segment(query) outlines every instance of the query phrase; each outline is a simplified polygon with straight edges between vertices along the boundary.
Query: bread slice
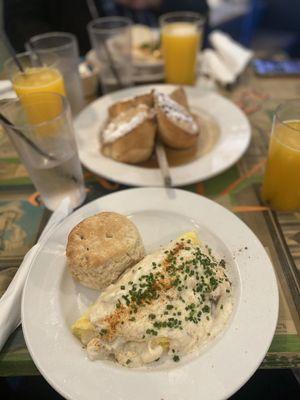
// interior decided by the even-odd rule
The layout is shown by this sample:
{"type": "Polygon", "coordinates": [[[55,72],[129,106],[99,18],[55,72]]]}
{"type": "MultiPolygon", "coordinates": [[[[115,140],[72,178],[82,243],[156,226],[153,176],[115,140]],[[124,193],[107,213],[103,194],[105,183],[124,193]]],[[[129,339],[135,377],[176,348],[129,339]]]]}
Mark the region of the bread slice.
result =
{"type": "Polygon", "coordinates": [[[102,153],[106,156],[114,159],[114,160],[126,163],[134,164],[148,160],[153,152],[157,125],[154,119],[154,111],[145,105],[138,105],[137,107],[128,109],[119,114],[116,118],[112,119],[105,128],[102,133],[102,153]]]}
{"type": "Polygon", "coordinates": [[[101,289],[106,287],[117,280],[124,271],[138,262],[145,256],[145,252],[141,237],[136,227],[127,217],[117,213],[111,212],[102,212],[93,216],[86,218],[73,228],[69,235],[66,251],[68,266],[73,277],[83,285],[95,289],[101,289]]]}
{"type": "Polygon", "coordinates": [[[173,92],[170,96],[166,94],[156,91],[154,93],[154,100],[159,134],[163,143],[170,147],[177,149],[186,149],[196,145],[199,134],[199,127],[194,116],[190,113],[186,96],[184,90],[181,88],[173,92]]]}
{"type": "Polygon", "coordinates": [[[131,108],[134,108],[140,105],[145,105],[150,108],[153,108],[154,104],[153,97],[153,92],[151,92],[146,94],[140,95],[130,99],[118,102],[109,107],[108,111],[110,119],[111,118],[115,118],[121,113],[126,111],[131,108]]]}

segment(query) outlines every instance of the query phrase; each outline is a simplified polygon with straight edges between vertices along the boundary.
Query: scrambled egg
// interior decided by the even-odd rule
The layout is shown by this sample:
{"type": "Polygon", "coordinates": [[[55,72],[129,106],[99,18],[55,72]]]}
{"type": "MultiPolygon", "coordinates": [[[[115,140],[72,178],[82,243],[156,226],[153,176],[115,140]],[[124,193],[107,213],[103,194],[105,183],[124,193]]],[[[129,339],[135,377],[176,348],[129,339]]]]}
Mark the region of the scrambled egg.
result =
{"type": "MultiPolygon", "coordinates": [[[[93,306],[90,306],[86,312],[71,326],[71,330],[74,335],[85,345],[89,342],[90,339],[97,336],[97,331],[93,325],[90,321],[90,314],[92,310],[93,306]]],[[[180,241],[183,237],[186,241],[190,239],[193,244],[200,244],[200,241],[195,231],[190,231],[192,232],[187,232],[177,238],[177,241],[180,241]]],[[[167,339],[161,340],[160,338],[160,342],[167,348],[168,346],[167,339]]]]}
{"type": "Polygon", "coordinates": [[[224,326],[232,310],[231,293],[231,284],[225,272],[225,261],[216,259],[208,247],[202,246],[196,232],[187,232],[159,251],[147,256],[135,266],[120,277],[118,281],[104,290],[98,299],[71,327],[72,332],[87,348],[87,352],[90,359],[112,358],[124,366],[137,367],[153,362],[167,353],[176,363],[183,354],[191,352],[215,336],[224,326]]]}
{"type": "Polygon", "coordinates": [[[89,317],[92,309],[92,306],[87,309],[87,311],[71,326],[71,330],[74,335],[75,336],[83,343],[81,344],[87,345],[88,343],[93,337],[97,336],[97,332],[95,328],[90,321],[89,317]]]}

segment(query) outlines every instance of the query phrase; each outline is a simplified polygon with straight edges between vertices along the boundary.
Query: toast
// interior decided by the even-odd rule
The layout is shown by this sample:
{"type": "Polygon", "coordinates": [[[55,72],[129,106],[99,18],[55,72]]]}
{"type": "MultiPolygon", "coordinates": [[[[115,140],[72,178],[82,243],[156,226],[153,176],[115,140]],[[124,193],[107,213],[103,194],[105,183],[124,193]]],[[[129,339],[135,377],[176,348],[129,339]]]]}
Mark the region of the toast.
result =
{"type": "Polygon", "coordinates": [[[188,103],[187,96],[185,90],[181,87],[180,87],[176,89],[170,94],[171,99],[175,101],[189,111],[190,111],[190,109],[188,103]]]}
{"type": "Polygon", "coordinates": [[[153,110],[143,104],[141,104],[136,107],[129,108],[122,112],[116,117],[110,120],[102,133],[102,153],[106,156],[112,158],[117,161],[132,164],[140,163],[149,159],[153,151],[154,147],[157,126],[154,117],[153,110]]]}
{"type": "Polygon", "coordinates": [[[154,105],[153,92],[137,96],[133,98],[115,103],[109,107],[108,111],[110,119],[111,118],[116,118],[119,114],[128,110],[128,109],[137,107],[140,105],[145,105],[150,108],[153,108],[154,105]]]}
{"type": "Polygon", "coordinates": [[[154,93],[154,101],[159,135],[164,144],[175,149],[186,149],[196,145],[199,134],[199,127],[194,116],[190,113],[186,96],[183,88],[178,88],[170,95],[169,95],[156,91],[154,93]]]}

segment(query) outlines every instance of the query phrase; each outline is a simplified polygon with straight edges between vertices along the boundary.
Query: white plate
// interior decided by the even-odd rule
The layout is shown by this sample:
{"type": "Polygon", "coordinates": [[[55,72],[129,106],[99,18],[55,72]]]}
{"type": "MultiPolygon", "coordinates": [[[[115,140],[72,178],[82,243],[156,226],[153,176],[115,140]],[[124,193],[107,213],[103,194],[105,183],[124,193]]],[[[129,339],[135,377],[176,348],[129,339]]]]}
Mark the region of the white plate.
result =
{"type": "MultiPolygon", "coordinates": [[[[245,152],[249,144],[251,136],[251,129],[247,118],[240,109],[231,102],[218,94],[204,92],[197,88],[186,87],[187,97],[192,108],[206,113],[214,118],[220,129],[220,136],[211,151],[197,159],[184,165],[171,168],[172,181],[174,186],[187,185],[210,178],[231,167],[245,152]]],[[[159,169],[155,168],[148,168],[121,163],[104,156],[100,153],[100,129],[107,117],[107,108],[113,103],[129,97],[148,92],[153,88],[166,92],[170,92],[176,87],[172,85],[147,85],[118,91],[98,99],[81,112],[75,121],[75,133],[77,141],[80,159],[84,166],[96,174],[103,176],[109,179],[129,185],[144,186],[165,186],[159,169]]]]}
{"type": "MultiPolygon", "coordinates": [[[[164,76],[164,64],[163,60],[155,60],[147,62],[147,61],[133,60],[133,81],[136,83],[149,83],[157,81],[163,80],[164,76]]],[[[96,54],[94,50],[90,50],[86,55],[86,60],[100,71],[101,76],[101,62],[97,58],[96,54]]]]}
{"type": "Polygon", "coordinates": [[[154,67],[150,66],[144,66],[136,64],[134,67],[134,82],[138,84],[149,84],[155,82],[162,82],[164,79],[164,73],[163,66],[157,66],[155,65],[154,67]]]}
{"type": "Polygon", "coordinates": [[[22,327],[29,351],[37,367],[50,384],[66,398],[77,400],[103,399],[108,400],[213,400],[226,399],[242,386],[260,365],[270,345],[276,325],[278,312],[278,291],[272,264],[261,243],[248,227],[229,211],[204,197],[182,190],[154,188],[123,190],[98,199],[78,210],[61,224],[35,258],[23,291],[22,310],[22,327]],[[65,249],[68,233],[80,220],[103,210],[115,211],[128,215],[138,227],[148,252],[154,249],[187,230],[196,229],[203,241],[207,243],[231,265],[230,274],[233,281],[235,303],[232,317],[224,332],[199,354],[193,354],[170,369],[162,368],[140,371],[124,368],[107,361],[89,361],[78,340],[73,337],[69,327],[97,296],[97,292],[83,287],[73,281],[66,267],[65,249]]]}

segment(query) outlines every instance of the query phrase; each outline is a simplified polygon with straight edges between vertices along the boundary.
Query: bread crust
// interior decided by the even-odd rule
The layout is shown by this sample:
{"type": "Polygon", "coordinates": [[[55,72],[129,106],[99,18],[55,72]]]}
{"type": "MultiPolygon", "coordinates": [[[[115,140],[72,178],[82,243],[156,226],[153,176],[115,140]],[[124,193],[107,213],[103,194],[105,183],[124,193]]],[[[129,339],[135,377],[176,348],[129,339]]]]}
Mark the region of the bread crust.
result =
{"type": "Polygon", "coordinates": [[[75,280],[88,287],[94,289],[101,289],[116,281],[125,270],[140,261],[146,255],[141,237],[135,225],[126,217],[117,213],[111,212],[102,212],[93,216],[86,218],[73,228],[68,237],[66,252],[68,268],[75,280]]]}
{"type": "Polygon", "coordinates": [[[178,87],[168,96],[161,93],[160,96],[164,96],[168,99],[166,103],[171,103],[169,110],[173,107],[174,111],[181,120],[172,118],[168,113],[168,104],[165,106],[158,101],[158,92],[154,91],[126,100],[118,102],[109,107],[108,113],[109,115],[108,123],[102,132],[102,143],[101,150],[104,155],[117,161],[130,164],[137,164],[148,160],[151,156],[154,150],[156,134],[158,134],[164,144],[175,149],[187,149],[196,145],[198,140],[199,132],[198,125],[196,120],[190,111],[187,96],[185,91],[182,87],[178,87]],[[142,106],[147,111],[148,117],[123,135],[118,136],[118,124],[123,124],[122,119],[126,122],[130,121],[130,115],[134,118],[134,112],[138,113],[142,106]],[[117,137],[113,140],[105,139],[105,130],[110,122],[117,125],[115,131],[117,137]]]}
{"type": "MultiPolygon", "coordinates": [[[[170,118],[168,116],[164,111],[162,107],[160,107],[159,102],[155,98],[155,109],[157,118],[158,128],[158,133],[163,143],[172,148],[179,149],[186,149],[195,146],[197,142],[199,134],[199,130],[195,133],[191,133],[186,129],[181,126],[170,118]]],[[[187,98],[184,89],[179,88],[171,93],[170,98],[181,106],[190,117],[194,123],[197,123],[193,115],[190,113],[187,98]]]]}
{"type": "Polygon", "coordinates": [[[189,111],[191,111],[190,110],[187,97],[185,90],[181,87],[178,88],[177,88],[171,93],[170,97],[179,104],[185,108],[189,111]]]}
{"type": "Polygon", "coordinates": [[[145,105],[151,109],[153,106],[154,101],[153,96],[153,92],[152,92],[145,94],[134,97],[134,98],[118,102],[110,106],[108,110],[109,118],[113,118],[117,117],[120,113],[125,112],[129,109],[137,107],[139,105],[145,105]]]}
{"type": "Polygon", "coordinates": [[[147,119],[130,132],[111,143],[102,143],[102,151],[104,155],[120,162],[132,164],[140,163],[149,159],[153,151],[157,127],[156,122],[152,119],[147,119]]]}
{"type": "Polygon", "coordinates": [[[177,149],[186,149],[196,145],[198,138],[199,134],[192,134],[188,133],[182,129],[174,123],[166,116],[164,112],[157,108],[156,111],[158,125],[158,129],[159,135],[164,144],[172,148],[177,149]]]}

